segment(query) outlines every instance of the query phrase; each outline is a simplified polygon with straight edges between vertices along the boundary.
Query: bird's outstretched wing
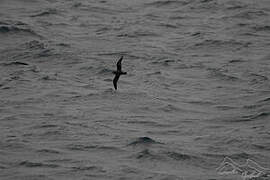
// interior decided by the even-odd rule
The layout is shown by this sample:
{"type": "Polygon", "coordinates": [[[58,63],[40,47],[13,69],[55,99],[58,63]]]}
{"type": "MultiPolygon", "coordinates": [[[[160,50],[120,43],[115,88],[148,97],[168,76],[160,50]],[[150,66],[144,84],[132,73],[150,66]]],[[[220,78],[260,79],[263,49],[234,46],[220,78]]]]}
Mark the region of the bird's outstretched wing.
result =
{"type": "Polygon", "coordinates": [[[120,76],[120,74],[116,74],[113,80],[113,84],[116,91],[117,89],[117,83],[120,76]]]}
{"type": "Polygon", "coordinates": [[[117,71],[121,71],[121,64],[123,57],[122,55],[121,58],[118,60],[117,65],[117,71]]]}

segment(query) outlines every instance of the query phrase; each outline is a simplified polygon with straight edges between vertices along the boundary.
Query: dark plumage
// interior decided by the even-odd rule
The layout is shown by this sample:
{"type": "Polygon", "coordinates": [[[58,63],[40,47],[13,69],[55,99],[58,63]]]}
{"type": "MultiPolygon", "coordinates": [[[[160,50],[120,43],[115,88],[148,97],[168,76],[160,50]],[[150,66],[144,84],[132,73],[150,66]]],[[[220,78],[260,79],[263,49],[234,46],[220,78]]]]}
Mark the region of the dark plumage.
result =
{"type": "Polygon", "coordinates": [[[120,75],[127,74],[127,72],[123,72],[122,69],[121,64],[123,57],[122,55],[121,58],[118,60],[117,65],[117,70],[112,72],[114,73],[112,74],[115,74],[115,76],[113,80],[113,84],[116,91],[117,89],[117,83],[120,77],[120,75]]]}

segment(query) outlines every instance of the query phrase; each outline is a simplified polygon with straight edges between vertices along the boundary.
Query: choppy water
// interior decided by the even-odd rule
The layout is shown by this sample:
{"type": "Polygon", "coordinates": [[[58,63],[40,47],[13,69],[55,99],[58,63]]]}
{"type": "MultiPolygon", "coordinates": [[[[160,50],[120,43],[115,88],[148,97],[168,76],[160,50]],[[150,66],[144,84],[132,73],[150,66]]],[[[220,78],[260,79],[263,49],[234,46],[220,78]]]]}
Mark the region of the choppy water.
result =
{"type": "Polygon", "coordinates": [[[250,158],[264,167],[270,167],[270,0],[262,0],[133,0],[0,0],[0,7],[0,150],[0,179],[40,179],[44,180],[61,179],[119,179],[189,180],[240,179],[240,176],[222,176],[215,171],[226,155],[240,164],[250,158]],[[111,73],[120,55],[124,55],[123,68],[129,74],[120,78],[118,91],[113,90],[111,73]]]}

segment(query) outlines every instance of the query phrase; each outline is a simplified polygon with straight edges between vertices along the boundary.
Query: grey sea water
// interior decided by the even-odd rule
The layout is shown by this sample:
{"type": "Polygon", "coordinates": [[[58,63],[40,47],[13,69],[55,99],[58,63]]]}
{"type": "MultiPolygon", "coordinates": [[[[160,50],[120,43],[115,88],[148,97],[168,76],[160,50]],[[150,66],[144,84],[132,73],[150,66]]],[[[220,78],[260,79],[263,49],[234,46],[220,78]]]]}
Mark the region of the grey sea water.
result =
{"type": "MultiPolygon", "coordinates": [[[[224,158],[228,157],[242,165],[249,158],[264,167],[270,168],[270,20],[270,0],[264,0],[75,0],[0,0],[0,180],[100,180],[104,179],[127,180],[151,179],[156,180],[225,180],[242,179],[237,175],[219,175],[216,170],[224,158]],[[121,55],[125,56],[121,68],[129,73],[119,79],[117,92],[113,90],[112,80],[117,60],[121,55]]],[[[266,176],[258,179],[269,179],[266,176]]]]}

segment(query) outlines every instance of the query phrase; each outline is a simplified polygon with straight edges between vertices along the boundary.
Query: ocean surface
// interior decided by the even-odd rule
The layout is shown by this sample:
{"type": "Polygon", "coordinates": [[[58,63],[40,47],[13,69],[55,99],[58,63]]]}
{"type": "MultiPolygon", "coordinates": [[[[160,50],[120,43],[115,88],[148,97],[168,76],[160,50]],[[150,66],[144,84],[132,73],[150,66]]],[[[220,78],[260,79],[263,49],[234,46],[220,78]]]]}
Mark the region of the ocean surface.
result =
{"type": "MultiPolygon", "coordinates": [[[[263,167],[270,168],[270,0],[264,0],[30,0],[0,0],[0,180],[179,180],[238,180],[244,178],[237,174],[219,174],[216,169],[226,156],[239,164],[244,164],[248,158],[263,167]],[[113,76],[112,71],[116,69],[116,62],[123,55],[122,69],[129,74],[121,76],[118,83],[118,91],[114,90],[112,83],[113,76]]],[[[253,179],[270,180],[270,175],[253,179]]]]}

